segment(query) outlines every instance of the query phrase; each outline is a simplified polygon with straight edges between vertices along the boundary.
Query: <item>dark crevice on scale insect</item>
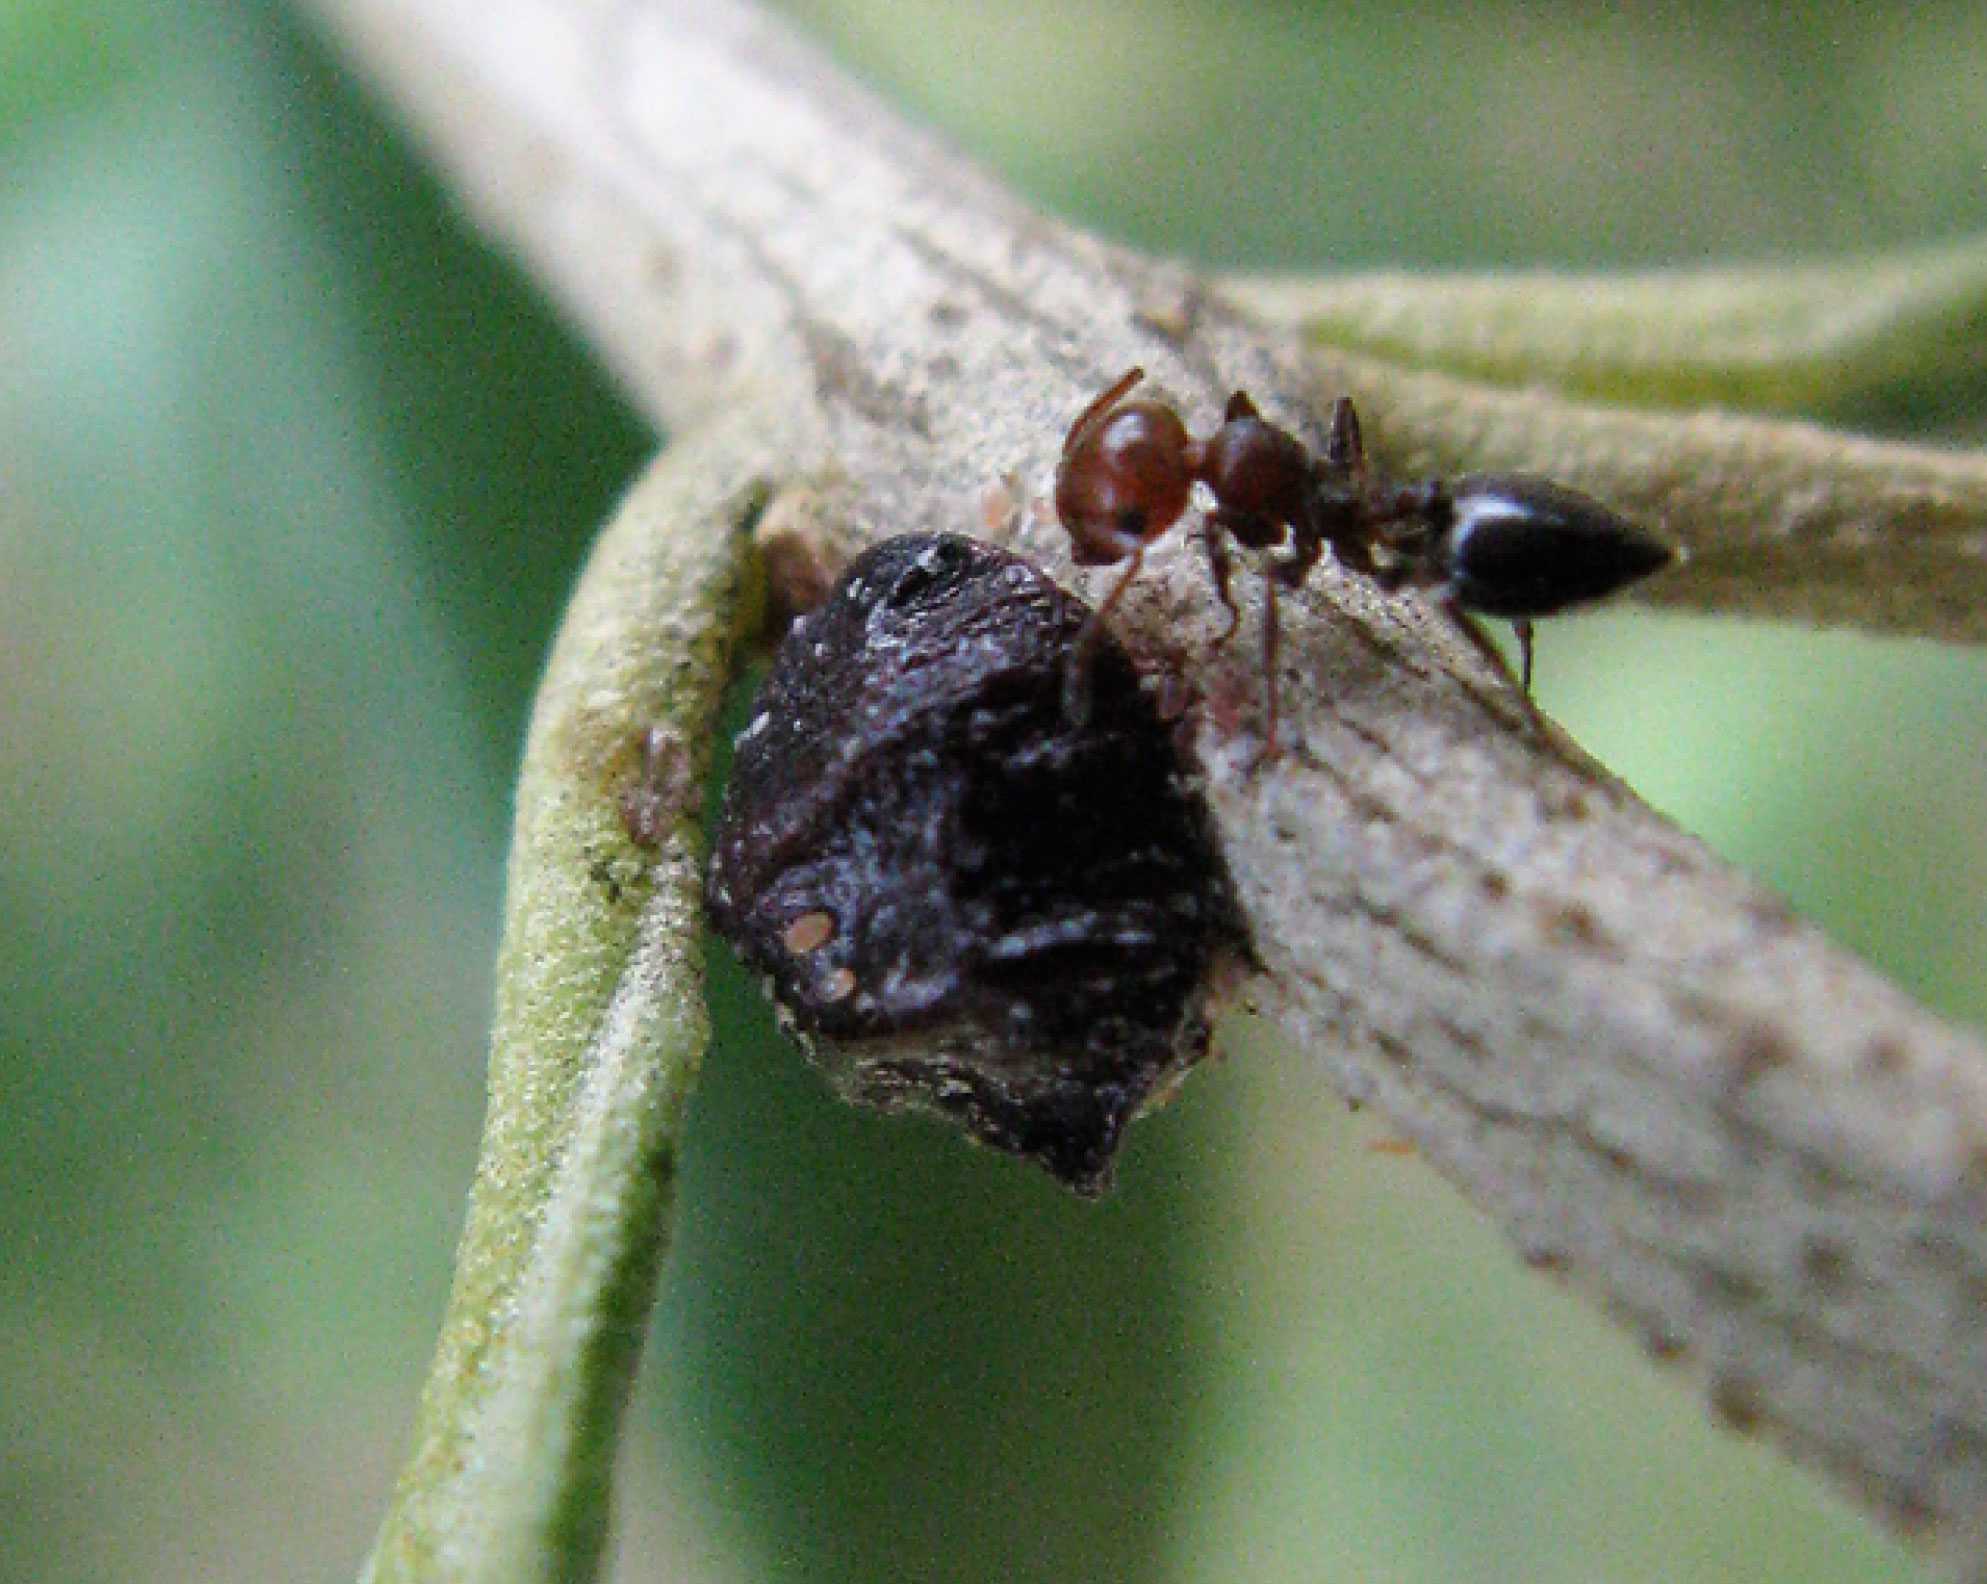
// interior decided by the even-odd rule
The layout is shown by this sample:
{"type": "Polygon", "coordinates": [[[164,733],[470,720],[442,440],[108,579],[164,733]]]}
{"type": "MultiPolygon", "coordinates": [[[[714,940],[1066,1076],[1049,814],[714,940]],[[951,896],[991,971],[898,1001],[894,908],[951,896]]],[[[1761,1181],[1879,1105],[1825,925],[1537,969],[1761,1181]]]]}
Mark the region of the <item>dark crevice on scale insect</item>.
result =
{"type": "Polygon", "coordinates": [[[1090,638],[1089,708],[1079,722],[1063,709],[1063,684],[1077,640],[1093,630],[1090,609],[1015,555],[959,536],[924,534],[894,538],[858,558],[825,603],[786,635],[741,738],[716,829],[706,900],[714,924],[747,963],[764,974],[784,1019],[846,1100],[940,1113],[986,1144],[1035,1161],[1079,1193],[1101,1192],[1123,1126],[1205,1052],[1204,989],[1219,949],[1239,936],[1235,910],[1201,802],[1185,783],[1172,730],[1160,720],[1128,655],[1107,636],[1090,638]]]}
{"type": "MultiPolygon", "coordinates": [[[[1249,550],[1286,552],[1264,562],[1263,658],[1267,690],[1265,752],[1275,752],[1277,728],[1278,589],[1300,587],[1328,546],[1339,564],[1392,590],[1408,585],[1431,589],[1473,643],[1503,670],[1501,655],[1471,620],[1470,612],[1512,621],[1522,650],[1522,686],[1530,692],[1534,619],[1604,597],[1661,569],[1677,557],[1673,546],[1580,493],[1538,476],[1494,473],[1403,483],[1377,479],[1369,473],[1355,408],[1347,397],[1336,402],[1325,451],[1316,456],[1296,436],[1264,419],[1244,391],[1231,395],[1221,425],[1205,439],[1194,439],[1175,410],[1159,401],[1126,399],[1144,375],[1134,367],[1089,405],[1067,431],[1055,487],[1055,505],[1079,566],[1129,565],[1097,610],[1099,627],[1140,570],[1144,550],[1184,516],[1197,482],[1214,498],[1202,532],[1215,589],[1231,619],[1215,648],[1231,639],[1241,619],[1231,593],[1232,543],[1249,550]]],[[[1071,676],[1071,703],[1080,713],[1088,635],[1071,676]]]]}

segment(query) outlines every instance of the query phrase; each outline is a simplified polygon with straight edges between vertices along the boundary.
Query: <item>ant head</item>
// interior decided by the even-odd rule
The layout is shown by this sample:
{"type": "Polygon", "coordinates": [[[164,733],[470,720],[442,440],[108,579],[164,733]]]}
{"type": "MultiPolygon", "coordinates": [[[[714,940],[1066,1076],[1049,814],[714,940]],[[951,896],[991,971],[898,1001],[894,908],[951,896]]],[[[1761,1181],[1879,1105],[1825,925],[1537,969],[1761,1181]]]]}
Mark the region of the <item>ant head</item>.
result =
{"type": "Polygon", "coordinates": [[[1122,399],[1143,377],[1142,369],[1133,368],[1079,415],[1067,433],[1056,480],[1055,503],[1058,517],[1071,538],[1074,558],[1079,565],[1098,566],[1126,560],[1169,529],[1187,511],[1195,472],[1196,448],[1177,413],[1162,403],[1122,399]]]}

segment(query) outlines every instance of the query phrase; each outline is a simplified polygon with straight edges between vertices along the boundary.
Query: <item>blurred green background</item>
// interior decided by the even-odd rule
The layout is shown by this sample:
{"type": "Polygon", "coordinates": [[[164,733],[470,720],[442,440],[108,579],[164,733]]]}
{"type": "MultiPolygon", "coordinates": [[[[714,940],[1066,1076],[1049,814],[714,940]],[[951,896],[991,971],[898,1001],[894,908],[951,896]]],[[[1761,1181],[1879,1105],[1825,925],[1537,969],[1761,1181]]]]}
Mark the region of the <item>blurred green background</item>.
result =
{"type": "MultiPolygon", "coordinates": [[[[525,280],[475,239],[392,126],[281,8],[207,0],[8,0],[0,10],[0,1377],[0,1576],[38,1581],[348,1579],[368,1544],[401,1451],[439,1313],[475,1142],[511,771],[532,682],[586,541],[651,443],[525,280]]],[[[627,1448],[614,1576],[629,1580],[1862,1580],[1914,1576],[1914,1566],[1771,1454],[1720,1434],[1620,1336],[1536,1278],[1419,1163],[1373,1152],[1302,1053],[1235,1029],[1232,1056],[1132,1139],[1115,1199],[1095,1207],[925,1129],[837,1111],[775,1035],[755,993],[718,965],[719,1044],[698,1102],[675,1259],[627,1448]]],[[[1353,7],[1227,0],[821,3],[795,8],[852,68],[1060,214],[1197,261],[1264,266],[1598,264],[1832,257],[1987,227],[1987,14],[1977,4],[1353,7]]],[[[1554,625],[1541,645],[1542,702],[1646,794],[1952,1017],[1987,1024],[1987,661],[1926,646],[1619,614],[1554,625]]],[[[1978,444],[1982,412],[1902,392],[1878,427],[1978,444]]]]}

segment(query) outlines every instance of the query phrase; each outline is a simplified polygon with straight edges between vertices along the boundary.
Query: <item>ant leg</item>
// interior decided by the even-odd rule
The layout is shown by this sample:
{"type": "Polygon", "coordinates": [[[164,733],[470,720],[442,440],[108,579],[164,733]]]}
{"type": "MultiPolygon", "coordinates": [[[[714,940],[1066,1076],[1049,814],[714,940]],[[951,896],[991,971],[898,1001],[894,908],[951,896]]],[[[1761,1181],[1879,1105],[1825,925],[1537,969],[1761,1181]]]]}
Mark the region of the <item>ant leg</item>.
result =
{"type": "Polygon", "coordinates": [[[1272,569],[1265,567],[1265,602],[1263,624],[1263,666],[1266,694],[1265,748],[1256,762],[1258,767],[1274,760],[1279,754],[1278,736],[1279,718],[1279,676],[1277,667],[1280,641],[1280,626],[1277,578],[1272,569]]]}
{"type": "Polygon", "coordinates": [[[1354,483],[1363,483],[1366,470],[1366,460],[1360,424],[1354,405],[1349,397],[1340,397],[1334,404],[1324,455],[1327,464],[1349,476],[1354,483]]]}
{"type": "Polygon", "coordinates": [[[1064,451],[1066,456],[1081,435],[1120,402],[1128,392],[1144,379],[1144,369],[1135,365],[1082,410],[1066,432],[1064,451]]]}
{"type": "Polygon", "coordinates": [[[1079,726],[1087,722],[1090,712],[1090,669],[1097,645],[1105,629],[1106,619],[1142,568],[1143,546],[1132,553],[1127,569],[1105,598],[1091,613],[1079,630],[1065,664],[1062,695],[1063,714],[1071,723],[1079,726]]]}
{"type": "Polygon", "coordinates": [[[1297,535],[1292,556],[1280,562],[1264,561],[1264,582],[1263,669],[1266,693],[1266,717],[1265,746],[1257,765],[1273,761],[1280,753],[1278,738],[1280,719],[1280,677],[1279,673],[1280,623],[1279,585],[1293,589],[1300,588],[1323,553],[1324,540],[1297,535]]]}
{"type": "Polygon", "coordinates": [[[1233,598],[1231,587],[1233,563],[1223,525],[1216,520],[1218,514],[1210,514],[1203,525],[1201,534],[1215,591],[1229,618],[1228,627],[1209,646],[1211,650],[1218,650],[1230,642],[1241,623],[1241,613],[1233,598]]]}
{"type": "MultiPolygon", "coordinates": [[[[1490,665],[1494,671],[1508,681],[1516,681],[1509,664],[1502,652],[1471,614],[1450,594],[1437,596],[1436,603],[1473,647],[1490,665]]],[[[1527,687],[1526,696],[1529,702],[1529,691],[1527,687]]]]}
{"type": "Polygon", "coordinates": [[[1534,623],[1528,618],[1515,618],[1511,623],[1519,645],[1522,659],[1521,674],[1521,685],[1528,698],[1532,687],[1534,650],[1534,623]]]}
{"type": "Polygon", "coordinates": [[[1293,531],[1292,554],[1274,566],[1274,575],[1286,587],[1294,589],[1301,587],[1322,556],[1326,541],[1310,532],[1297,529],[1293,531]]]}

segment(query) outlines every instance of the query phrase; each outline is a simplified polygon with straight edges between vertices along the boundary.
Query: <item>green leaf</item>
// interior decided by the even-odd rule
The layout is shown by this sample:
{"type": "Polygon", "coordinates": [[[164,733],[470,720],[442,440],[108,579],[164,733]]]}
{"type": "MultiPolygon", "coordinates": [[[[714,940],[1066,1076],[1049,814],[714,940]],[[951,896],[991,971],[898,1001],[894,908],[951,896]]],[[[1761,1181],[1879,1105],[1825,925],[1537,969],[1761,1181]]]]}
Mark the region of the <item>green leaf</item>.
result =
{"type": "Polygon", "coordinates": [[[679,1130],[708,1034],[702,994],[700,838],[694,824],[716,713],[737,638],[755,605],[748,531],[764,502],[765,421],[756,442],[738,421],[677,444],[631,492],[597,546],[573,600],[537,700],[520,780],[484,1139],[446,1319],[417,1420],[415,1443],[365,1575],[369,1580],[577,1580],[593,1576],[606,1530],[611,1456],[666,1244],[679,1130]]]}
{"type": "Polygon", "coordinates": [[[1315,347],[1307,357],[1322,394],[1354,397],[1370,451],[1394,474],[1445,476],[1482,470],[1538,472],[1568,482],[1677,540],[1689,560],[1632,591],[1632,598],[1694,609],[1973,643],[1987,640],[1987,454],[1879,441],[1812,424],[1710,411],[1668,414],[1570,400],[1548,389],[1513,390],[1315,347]]]}
{"type": "Polygon", "coordinates": [[[1675,407],[1718,405],[1760,412],[1814,412],[1977,374],[1987,353],[1987,238],[1956,245],[1829,265],[1740,267],[1584,276],[1534,272],[1430,277],[1391,272],[1331,279],[1237,279],[1224,283],[1228,294],[1263,319],[1300,327],[1313,344],[1510,386],[1546,384],[1568,394],[1633,405],[1675,407]]]}

